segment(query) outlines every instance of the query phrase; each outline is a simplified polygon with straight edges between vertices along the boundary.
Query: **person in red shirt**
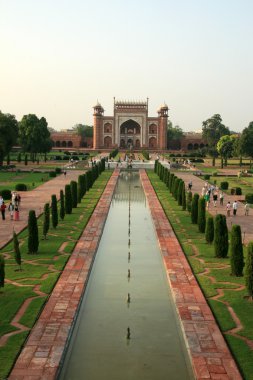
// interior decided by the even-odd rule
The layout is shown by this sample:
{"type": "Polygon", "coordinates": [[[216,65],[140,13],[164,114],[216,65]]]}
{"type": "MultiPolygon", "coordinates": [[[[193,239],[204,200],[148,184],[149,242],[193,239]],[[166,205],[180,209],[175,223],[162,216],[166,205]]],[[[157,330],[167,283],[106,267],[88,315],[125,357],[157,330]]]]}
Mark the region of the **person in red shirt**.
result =
{"type": "Polygon", "coordinates": [[[6,206],[4,202],[4,200],[1,205],[1,208],[2,220],[5,220],[5,214],[6,206]]]}

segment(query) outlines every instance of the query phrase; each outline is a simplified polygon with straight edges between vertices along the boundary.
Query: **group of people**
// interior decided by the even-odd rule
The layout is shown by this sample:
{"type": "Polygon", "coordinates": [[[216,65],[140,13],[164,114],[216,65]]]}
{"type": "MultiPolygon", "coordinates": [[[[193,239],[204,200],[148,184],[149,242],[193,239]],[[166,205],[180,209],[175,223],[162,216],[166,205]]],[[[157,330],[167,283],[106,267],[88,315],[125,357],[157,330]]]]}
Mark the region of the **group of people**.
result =
{"type": "MultiPolygon", "coordinates": [[[[201,192],[202,197],[204,197],[206,204],[207,209],[209,209],[210,203],[212,198],[214,208],[215,207],[217,207],[217,203],[218,201],[220,206],[223,206],[224,202],[224,195],[223,191],[218,188],[217,186],[208,184],[206,181],[201,192]]],[[[236,199],[231,203],[229,200],[226,205],[226,213],[229,218],[231,215],[231,211],[233,212],[233,216],[236,216],[238,207],[238,203],[236,199]]],[[[250,204],[246,202],[244,206],[245,216],[249,216],[250,204]]],[[[187,187],[191,189],[192,185],[190,186],[187,187]]]]}
{"type": "Polygon", "coordinates": [[[0,194],[0,208],[2,219],[3,220],[5,220],[6,216],[5,217],[6,210],[7,208],[10,213],[10,219],[13,220],[18,221],[19,219],[19,211],[21,200],[21,195],[14,191],[11,194],[11,200],[8,206],[6,205],[2,196],[0,194]]]}

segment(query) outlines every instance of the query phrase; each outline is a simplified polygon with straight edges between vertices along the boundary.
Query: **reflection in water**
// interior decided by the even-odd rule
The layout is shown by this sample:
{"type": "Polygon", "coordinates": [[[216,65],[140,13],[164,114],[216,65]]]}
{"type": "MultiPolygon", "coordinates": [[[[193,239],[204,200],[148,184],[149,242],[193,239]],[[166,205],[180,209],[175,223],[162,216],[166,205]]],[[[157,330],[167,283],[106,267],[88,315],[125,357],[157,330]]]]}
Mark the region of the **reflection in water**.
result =
{"type": "Polygon", "coordinates": [[[166,379],[175,380],[186,380],[193,379],[192,371],[173,302],[168,288],[168,284],[151,217],[139,179],[138,173],[123,172],[120,176],[104,230],[74,330],[71,339],[59,379],[74,380],[84,379],[89,380],[162,380],[166,379]]]}

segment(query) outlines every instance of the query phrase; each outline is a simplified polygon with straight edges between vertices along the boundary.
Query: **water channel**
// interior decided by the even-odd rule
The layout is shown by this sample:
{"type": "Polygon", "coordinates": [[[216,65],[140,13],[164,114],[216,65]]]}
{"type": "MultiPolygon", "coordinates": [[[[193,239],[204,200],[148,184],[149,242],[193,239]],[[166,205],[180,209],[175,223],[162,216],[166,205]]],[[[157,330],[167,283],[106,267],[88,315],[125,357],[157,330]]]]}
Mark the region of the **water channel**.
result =
{"type": "Polygon", "coordinates": [[[60,380],[99,380],[103,379],[114,380],[186,380],[194,378],[184,341],[169,288],[151,216],[140,181],[138,172],[121,172],[115,191],[106,223],[77,320],[59,377],[60,380]]]}

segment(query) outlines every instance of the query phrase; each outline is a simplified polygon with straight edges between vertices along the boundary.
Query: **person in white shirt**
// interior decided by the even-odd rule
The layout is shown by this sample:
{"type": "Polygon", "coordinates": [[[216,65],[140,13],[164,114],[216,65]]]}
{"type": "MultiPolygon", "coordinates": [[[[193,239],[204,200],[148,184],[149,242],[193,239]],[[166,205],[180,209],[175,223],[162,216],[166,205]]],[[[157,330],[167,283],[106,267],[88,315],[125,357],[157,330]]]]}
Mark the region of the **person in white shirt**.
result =
{"type": "Polygon", "coordinates": [[[238,205],[236,199],[233,203],[232,207],[233,209],[233,216],[236,216],[238,205]]]}

